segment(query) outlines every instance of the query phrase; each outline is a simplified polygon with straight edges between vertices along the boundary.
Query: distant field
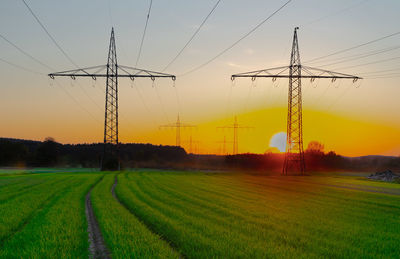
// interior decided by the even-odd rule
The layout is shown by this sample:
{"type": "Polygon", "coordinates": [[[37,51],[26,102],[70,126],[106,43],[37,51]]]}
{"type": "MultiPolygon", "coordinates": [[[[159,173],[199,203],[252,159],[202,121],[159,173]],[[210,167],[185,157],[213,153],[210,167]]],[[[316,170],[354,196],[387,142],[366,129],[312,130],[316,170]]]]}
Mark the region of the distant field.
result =
{"type": "Polygon", "coordinates": [[[247,174],[221,173],[181,172],[146,170],[119,173],[81,172],[38,171],[26,174],[22,172],[8,173],[3,169],[0,173],[0,258],[39,258],[87,258],[95,253],[88,236],[87,205],[88,197],[99,229],[99,233],[106,250],[102,257],[125,258],[129,257],[144,258],[342,258],[400,258],[400,184],[395,184],[369,181],[360,176],[337,174],[298,177],[260,176],[247,174]]]}

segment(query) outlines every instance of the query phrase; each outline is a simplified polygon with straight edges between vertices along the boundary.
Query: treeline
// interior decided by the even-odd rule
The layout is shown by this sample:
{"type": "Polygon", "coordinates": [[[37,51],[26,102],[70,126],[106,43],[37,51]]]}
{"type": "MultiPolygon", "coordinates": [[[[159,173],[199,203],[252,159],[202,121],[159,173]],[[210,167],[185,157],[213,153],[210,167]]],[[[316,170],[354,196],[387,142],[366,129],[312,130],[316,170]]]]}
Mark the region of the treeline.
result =
{"type": "MultiPolygon", "coordinates": [[[[148,168],[222,170],[241,170],[281,172],[285,154],[279,153],[253,154],[245,154],[221,156],[215,155],[201,155],[187,154],[184,149],[180,147],[145,144],[119,144],[121,168],[148,168]]],[[[7,167],[77,167],[100,168],[104,148],[102,143],[88,144],[61,144],[48,137],[44,142],[25,140],[0,138],[0,166],[7,167]]],[[[387,170],[400,171],[400,157],[374,156],[368,156],[353,158],[341,156],[332,151],[325,153],[321,144],[317,142],[311,142],[305,152],[306,170],[310,172],[315,171],[380,171],[387,170]]]]}
{"type": "MultiPolygon", "coordinates": [[[[0,138],[0,166],[7,167],[85,167],[96,168],[100,167],[102,159],[104,147],[102,143],[86,144],[62,144],[58,143],[51,138],[47,138],[44,142],[16,139],[0,138]]],[[[169,168],[185,160],[187,155],[183,148],[172,146],[159,146],[148,144],[119,144],[121,164],[125,167],[133,168],[136,167],[152,167],[169,168]]]]}
{"type": "MultiPolygon", "coordinates": [[[[310,172],[321,171],[361,171],[375,172],[387,170],[389,169],[396,172],[400,172],[400,157],[378,156],[365,156],[353,158],[339,155],[332,151],[327,153],[319,152],[311,152],[306,150],[304,154],[306,165],[306,171],[310,172]]],[[[257,171],[261,171],[266,169],[270,171],[280,172],[282,170],[282,166],[284,162],[284,154],[269,153],[260,155],[256,154],[243,154],[232,156],[226,156],[225,161],[225,167],[232,169],[240,169],[244,170],[249,169],[257,171]]]]}

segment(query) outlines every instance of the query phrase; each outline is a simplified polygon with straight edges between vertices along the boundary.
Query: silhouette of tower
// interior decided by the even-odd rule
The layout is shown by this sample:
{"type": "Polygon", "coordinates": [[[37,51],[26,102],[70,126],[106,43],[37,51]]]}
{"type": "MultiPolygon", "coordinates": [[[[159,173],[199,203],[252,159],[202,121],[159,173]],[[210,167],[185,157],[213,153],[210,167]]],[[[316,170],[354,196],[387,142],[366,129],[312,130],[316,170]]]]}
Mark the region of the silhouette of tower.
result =
{"type": "Polygon", "coordinates": [[[298,46],[297,31],[298,27],[296,27],[294,31],[290,64],[289,69],[289,80],[288,103],[287,128],[287,133],[286,150],[283,170],[283,174],[287,174],[287,171],[292,167],[297,168],[302,175],[305,171],[305,165],[303,145],[302,104],[301,79],[301,69],[299,48],[298,46]]]}
{"type": "MultiPolygon", "coordinates": [[[[232,129],[233,131],[233,153],[231,154],[235,155],[238,154],[239,148],[239,143],[238,130],[241,129],[249,129],[254,127],[244,126],[239,124],[237,118],[237,116],[235,116],[234,119],[234,123],[230,125],[226,126],[218,127],[216,128],[225,129],[232,129]]],[[[226,145],[226,142],[225,143],[226,145]]]]}
{"type": "Polygon", "coordinates": [[[174,123],[166,125],[161,125],[160,128],[175,128],[176,130],[176,146],[181,146],[181,129],[186,128],[194,128],[197,126],[193,125],[185,124],[180,121],[180,117],[178,113],[177,119],[178,120],[174,123]]]}
{"type": "Polygon", "coordinates": [[[157,78],[170,78],[175,81],[176,77],[173,75],[147,70],[134,68],[128,66],[118,65],[114,32],[114,27],[111,31],[107,64],[103,65],[84,68],[80,68],[73,70],[52,73],[48,76],[53,79],[56,77],[70,77],[74,80],[78,77],[90,77],[94,80],[101,77],[106,79],[105,113],[104,128],[104,151],[102,159],[101,168],[103,170],[113,170],[120,169],[120,166],[118,150],[119,141],[118,136],[119,135],[118,128],[118,78],[124,77],[133,80],[139,77],[151,78],[153,81],[157,78]]]}
{"type": "Polygon", "coordinates": [[[227,143],[231,143],[232,142],[228,142],[226,139],[226,137],[225,134],[222,141],[218,141],[215,143],[218,143],[222,145],[221,153],[222,155],[226,155],[228,154],[227,149],[227,143]]]}
{"type": "Polygon", "coordinates": [[[242,73],[230,76],[232,80],[238,77],[250,77],[253,81],[257,78],[263,77],[264,78],[270,77],[274,81],[278,78],[289,78],[288,104],[287,125],[287,140],[285,157],[282,174],[287,175],[290,170],[303,175],[305,171],[305,164],[303,146],[302,104],[301,79],[304,78],[310,78],[311,82],[318,78],[330,78],[333,82],[337,79],[352,79],[354,82],[361,78],[356,76],[340,73],[330,71],[301,65],[297,34],[298,26],[294,30],[290,64],[289,66],[280,67],[249,72],[242,73]]]}
{"type": "Polygon", "coordinates": [[[118,135],[118,70],[116,49],[114,33],[114,29],[112,28],[110,40],[108,57],[107,66],[106,89],[105,113],[104,128],[104,152],[102,164],[102,168],[111,168],[115,166],[108,164],[118,161],[118,170],[120,169],[118,144],[119,144],[118,135]]]}

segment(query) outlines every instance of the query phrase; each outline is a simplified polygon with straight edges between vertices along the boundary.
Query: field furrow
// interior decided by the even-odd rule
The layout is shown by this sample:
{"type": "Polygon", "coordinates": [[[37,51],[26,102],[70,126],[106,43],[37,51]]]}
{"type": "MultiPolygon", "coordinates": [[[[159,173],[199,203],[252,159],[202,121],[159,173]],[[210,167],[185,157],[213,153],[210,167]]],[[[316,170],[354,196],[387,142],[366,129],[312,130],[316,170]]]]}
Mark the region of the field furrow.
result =
{"type": "Polygon", "coordinates": [[[70,179],[67,177],[63,179],[53,179],[37,188],[34,189],[22,195],[6,201],[0,205],[0,240],[2,240],[22,227],[35,213],[38,210],[47,204],[57,192],[59,192],[71,184],[70,179]]]}
{"type": "Polygon", "coordinates": [[[88,252],[87,225],[85,215],[85,196],[91,187],[101,175],[91,174],[74,175],[73,179],[63,178],[68,180],[66,189],[60,189],[50,204],[36,213],[25,227],[8,239],[4,243],[0,252],[0,257],[7,258],[87,258],[89,254],[88,252]]]}
{"type": "Polygon", "coordinates": [[[104,178],[92,191],[91,197],[94,211],[102,232],[105,241],[110,251],[113,258],[179,258],[180,256],[178,252],[171,248],[169,244],[163,240],[156,234],[152,232],[139,220],[114,198],[111,191],[114,183],[115,174],[107,174],[104,178]]]}
{"type": "Polygon", "coordinates": [[[110,172],[33,174],[13,176],[0,176],[0,258],[164,258],[400,258],[400,196],[396,194],[400,189],[396,184],[372,182],[359,177],[335,174],[300,177],[265,176],[241,173],[213,173],[146,170],[138,170],[115,173],[110,172]]]}
{"type": "Polygon", "coordinates": [[[118,195],[137,216],[156,231],[179,246],[188,257],[198,258],[205,257],[251,257],[255,258],[272,257],[298,257],[299,252],[304,257],[351,257],[355,255],[366,258],[398,255],[398,248],[395,240],[399,240],[399,210],[398,206],[400,199],[394,196],[336,187],[317,181],[308,182],[306,178],[301,178],[301,183],[284,178],[264,177],[246,175],[206,174],[196,173],[134,172],[120,175],[120,183],[116,190],[118,195]],[[373,246],[380,240],[385,240],[385,246],[373,246]]]}

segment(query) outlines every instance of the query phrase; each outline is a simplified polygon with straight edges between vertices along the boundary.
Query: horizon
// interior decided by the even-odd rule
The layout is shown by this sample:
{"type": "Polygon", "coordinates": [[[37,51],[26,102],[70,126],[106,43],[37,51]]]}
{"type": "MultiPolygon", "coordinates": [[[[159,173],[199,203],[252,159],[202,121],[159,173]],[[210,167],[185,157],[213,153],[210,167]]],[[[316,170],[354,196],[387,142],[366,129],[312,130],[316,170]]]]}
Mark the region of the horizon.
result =
{"type": "MultiPolygon", "coordinates": [[[[220,153],[190,153],[183,147],[178,146],[178,147],[184,149],[188,155],[202,155],[219,156],[252,155],[267,155],[271,154],[284,155],[286,151],[280,151],[276,148],[272,148],[268,149],[265,153],[257,153],[245,152],[236,154],[228,153],[224,154],[220,153]]],[[[51,137],[48,137],[42,140],[25,139],[15,138],[10,138],[0,137],[0,139],[12,140],[21,141],[26,141],[39,142],[43,143],[45,141],[49,138],[53,141],[59,144],[64,145],[103,145],[103,142],[92,142],[70,143],[65,143],[59,142],[55,139],[51,137]]],[[[380,155],[374,154],[355,156],[348,156],[338,153],[333,150],[322,150],[323,153],[326,154],[333,152],[337,155],[347,158],[351,158],[374,157],[381,157],[396,158],[400,157],[400,156],[390,155],[380,155]]],[[[177,147],[176,145],[170,145],[146,143],[132,142],[119,142],[119,144],[124,145],[148,145],[166,147],[177,147]]],[[[307,149],[304,150],[307,152],[307,149]]]]}

